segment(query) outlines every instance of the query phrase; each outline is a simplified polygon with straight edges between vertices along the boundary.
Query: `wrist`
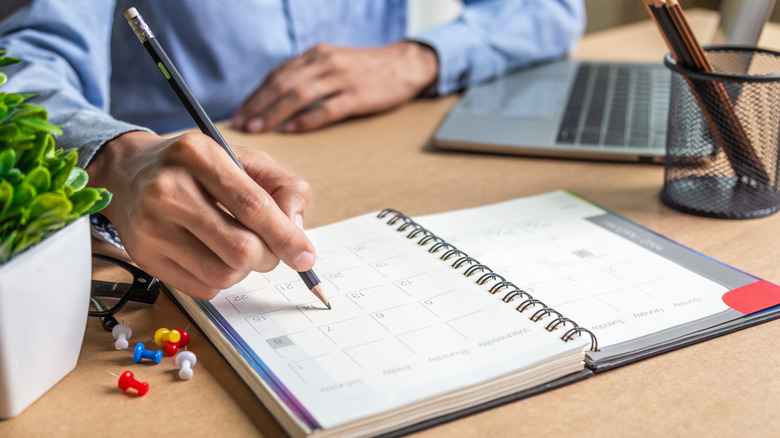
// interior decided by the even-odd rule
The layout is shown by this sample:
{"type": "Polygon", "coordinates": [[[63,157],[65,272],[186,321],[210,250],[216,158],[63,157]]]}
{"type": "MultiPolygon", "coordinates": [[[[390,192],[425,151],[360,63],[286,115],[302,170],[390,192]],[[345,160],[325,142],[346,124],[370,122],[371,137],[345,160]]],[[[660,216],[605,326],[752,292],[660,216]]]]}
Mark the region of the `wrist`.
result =
{"type": "Polygon", "coordinates": [[[438,96],[437,89],[439,66],[437,53],[431,46],[417,41],[408,40],[398,43],[404,46],[407,55],[406,56],[409,62],[405,63],[409,68],[408,75],[415,83],[418,92],[421,97],[433,97],[438,96]]]}
{"type": "MultiPolygon", "coordinates": [[[[126,173],[131,171],[130,161],[144,154],[144,149],[150,145],[158,143],[162,140],[158,135],[145,131],[132,131],[120,135],[102,145],[92,158],[90,162],[85,169],[89,177],[89,185],[95,187],[104,187],[113,193],[115,201],[121,193],[126,192],[125,188],[132,177],[126,173]]],[[[106,216],[110,217],[111,204],[105,209],[106,216]]]]}

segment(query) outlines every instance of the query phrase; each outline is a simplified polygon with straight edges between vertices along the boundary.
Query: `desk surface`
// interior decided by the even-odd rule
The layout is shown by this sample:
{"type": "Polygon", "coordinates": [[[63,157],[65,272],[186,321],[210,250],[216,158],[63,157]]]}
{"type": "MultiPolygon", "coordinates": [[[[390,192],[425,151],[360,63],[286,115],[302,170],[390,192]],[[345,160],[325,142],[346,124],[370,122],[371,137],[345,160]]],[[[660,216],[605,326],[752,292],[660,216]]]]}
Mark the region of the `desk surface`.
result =
{"type": "MultiPolygon", "coordinates": [[[[570,189],[634,221],[715,258],[773,282],[780,282],[780,233],[780,215],[755,220],[727,221],[688,216],[665,207],[658,198],[664,171],[659,165],[588,162],[447,152],[436,150],[430,143],[433,132],[455,103],[456,97],[416,102],[378,116],[350,121],[312,134],[247,136],[220,126],[230,143],[256,145],[311,183],[315,196],[304,222],[310,228],[390,206],[415,215],[480,205],[562,188],[570,189]]],[[[775,321],[632,364],[562,388],[419,432],[423,437],[556,435],[561,436],[683,436],[779,436],[780,432],[780,348],[775,348],[780,334],[780,321],[775,321]]],[[[91,435],[104,430],[109,436],[140,435],[206,436],[220,433],[224,436],[283,436],[282,430],[227,363],[196,328],[190,327],[191,349],[199,356],[193,380],[180,382],[171,361],[149,367],[133,364],[129,353],[114,350],[112,336],[90,318],[77,368],[17,418],[0,422],[0,436],[91,435]],[[143,398],[122,396],[110,371],[117,374],[129,368],[150,383],[151,391],[143,398]]],[[[652,23],[645,22],[587,36],[576,53],[578,58],[660,60],[666,49],[652,23]]],[[[132,342],[151,337],[158,327],[181,328],[190,323],[168,297],[161,296],[154,308],[125,309],[118,316],[135,329],[132,342]]],[[[715,14],[692,10],[688,16],[702,41],[709,41],[715,29],[715,14]]],[[[772,25],[765,31],[761,46],[780,49],[780,29],[772,25]]]]}

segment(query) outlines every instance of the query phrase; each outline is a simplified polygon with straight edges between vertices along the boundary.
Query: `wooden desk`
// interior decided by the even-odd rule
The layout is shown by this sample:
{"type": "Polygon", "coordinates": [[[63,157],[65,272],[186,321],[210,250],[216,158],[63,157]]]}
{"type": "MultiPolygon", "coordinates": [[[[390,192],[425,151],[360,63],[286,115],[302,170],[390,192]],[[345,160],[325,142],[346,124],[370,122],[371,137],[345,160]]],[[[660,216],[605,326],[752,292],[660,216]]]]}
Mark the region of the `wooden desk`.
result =
{"type": "MultiPolygon", "coordinates": [[[[229,142],[256,145],[311,183],[315,196],[304,222],[308,228],[391,206],[415,215],[479,205],[566,187],[628,218],[713,257],[774,282],[780,281],[780,215],[748,221],[727,221],[688,216],[665,207],[659,200],[664,168],[657,165],[603,163],[444,152],[430,146],[432,133],[456,101],[456,97],[417,102],[379,116],[351,121],[315,133],[300,135],[244,135],[220,126],[229,142]]],[[[780,347],[780,321],[775,321],[616,369],[575,384],[422,431],[420,437],[511,436],[780,436],[780,347]]],[[[113,350],[113,337],[101,329],[97,320],[89,320],[78,368],[17,418],[0,423],[0,436],[93,436],[99,432],[111,436],[282,436],[282,430],[229,366],[197,329],[191,327],[191,349],[199,358],[192,381],[179,381],[171,359],[156,367],[132,364],[131,353],[113,350]],[[121,395],[110,372],[118,374],[128,368],[152,385],[149,394],[142,398],[121,395]]],[[[587,36],[575,55],[583,58],[660,60],[666,50],[653,24],[646,22],[587,36]]],[[[183,328],[189,321],[164,295],[153,308],[125,309],[117,316],[134,327],[133,342],[150,339],[158,327],[183,328]]],[[[689,13],[689,17],[704,42],[714,30],[716,18],[709,12],[689,13]]],[[[766,33],[762,46],[780,48],[780,30],[774,25],[766,33]]]]}

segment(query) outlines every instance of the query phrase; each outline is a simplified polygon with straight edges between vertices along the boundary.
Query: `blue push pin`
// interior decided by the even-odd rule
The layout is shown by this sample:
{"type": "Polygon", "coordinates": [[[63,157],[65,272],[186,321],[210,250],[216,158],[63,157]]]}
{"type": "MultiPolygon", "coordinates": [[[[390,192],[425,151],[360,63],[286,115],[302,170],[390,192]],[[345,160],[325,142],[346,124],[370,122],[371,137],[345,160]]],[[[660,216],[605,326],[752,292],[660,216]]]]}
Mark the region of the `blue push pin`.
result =
{"type": "Polygon", "coordinates": [[[156,351],[146,350],[144,344],[139,342],[136,346],[134,350],[134,360],[137,364],[143,359],[149,359],[153,360],[155,364],[159,364],[163,356],[163,352],[160,350],[156,351]]]}

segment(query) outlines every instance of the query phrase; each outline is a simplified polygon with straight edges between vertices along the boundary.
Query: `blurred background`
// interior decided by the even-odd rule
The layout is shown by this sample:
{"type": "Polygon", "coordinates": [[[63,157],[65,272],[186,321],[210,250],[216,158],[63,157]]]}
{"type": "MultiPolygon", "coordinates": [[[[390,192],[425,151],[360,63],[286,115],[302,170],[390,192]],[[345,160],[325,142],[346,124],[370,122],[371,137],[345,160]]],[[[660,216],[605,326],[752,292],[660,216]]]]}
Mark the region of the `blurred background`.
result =
{"type": "MultiPolygon", "coordinates": [[[[593,32],[649,18],[642,0],[585,0],[588,18],[586,32],[593,32]]],[[[461,2],[457,0],[409,0],[410,13],[409,22],[410,34],[456,17],[461,9],[461,2]]],[[[773,1],[767,2],[763,0],[679,0],[684,10],[695,8],[703,8],[715,10],[751,7],[765,10],[773,1]]],[[[770,15],[770,20],[780,22],[780,8],[776,8],[770,15]]]]}

